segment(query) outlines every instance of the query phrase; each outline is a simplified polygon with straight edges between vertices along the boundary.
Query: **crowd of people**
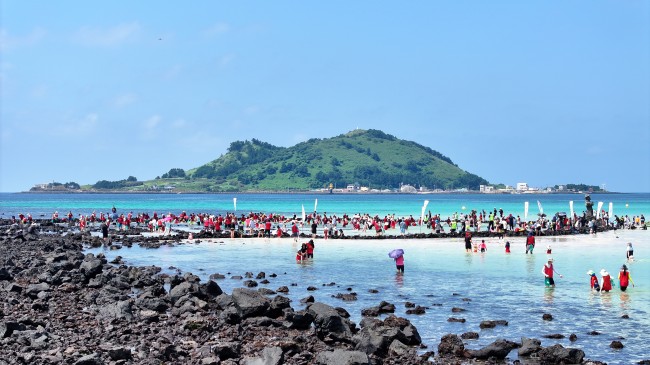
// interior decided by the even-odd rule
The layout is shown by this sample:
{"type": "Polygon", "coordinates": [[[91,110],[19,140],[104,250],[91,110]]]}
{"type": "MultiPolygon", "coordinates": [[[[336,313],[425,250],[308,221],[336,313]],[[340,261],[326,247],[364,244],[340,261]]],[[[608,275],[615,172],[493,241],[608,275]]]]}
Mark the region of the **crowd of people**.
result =
{"type": "MultiPolygon", "coordinates": [[[[320,229],[324,238],[344,236],[344,229],[364,233],[372,229],[378,236],[391,229],[399,230],[399,235],[406,235],[409,228],[419,226],[435,233],[455,233],[464,238],[466,252],[487,252],[487,244],[483,238],[480,243],[472,241],[472,233],[480,232],[484,229],[503,239],[505,231],[526,232],[525,254],[533,254],[536,241],[535,236],[549,230],[558,231],[567,230],[573,233],[581,232],[585,229],[594,234],[599,226],[620,229],[646,228],[644,215],[630,217],[626,215],[622,217],[615,216],[611,221],[606,212],[602,211],[598,219],[588,219],[586,215],[569,217],[562,213],[556,213],[550,220],[543,214],[533,221],[522,221],[520,217],[495,209],[489,212],[472,210],[468,215],[455,213],[443,220],[439,214],[434,215],[430,212],[418,220],[411,216],[398,218],[393,215],[380,216],[367,214],[342,215],[342,216],[314,213],[305,216],[304,221],[295,215],[289,217],[278,214],[255,213],[241,214],[230,213],[220,214],[195,213],[187,214],[184,210],[179,214],[138,213],[119,214],[114,206],[110,212],[97,214],[93,212],[87,215],[79,214],[76,219],[71,211],[61,217],[56,210],[52,215],[52,222],[77,225],[82,232],[90,225],[99,226],[104,240],[108,240],[109,229],[113,226],[119,231],[128,230],[133,224],[146,227],[151,231],[170,235],[173,224],[183,224],[193,227],[200,227],[206,232],[230,232],[230,238],[246,236],[253,237],[291,237],[297,243],[304,228],[310,231],[312,239],[302,244],[295,257],[299,263],[313,258],[314,242],[320,229]]],[[[592,290],[607,293],[614,287],[612,278],[605,269],[601,269],[599,281],[593,269],[587,272],[592,290]]],[[[551,287],[555,285],[554,274],[561,276],[553,266],[553,259],[549,256],[542,269],[546,285],[551,287]]],[[[630,284],[634,284],[627,266],[623,265],[618,275],[619,288],[624,292],[630,284]]],[[[12,223],[20,225],[33,223],[34,219],[29,212],[26,216],[21,213],[17,218],[12,216],[12,223]]],[[[632,243],[627,243],[626,258],[629,262],[634,261],[632,243]]],[[[404,273],[404,259],[401,255],[396,261],[397,271],[404,273]]],[[[510,241],[505,241],[505,252],[510,253],[510,241]]],[[[547,246],[547,254],[551,255],[551,247],[547,246]]]]}
{"type": "MultiPolygon", "coordinates": [[[[78,225],[80,229],[85,229],[89,224],[95,226],[104,222],[120,230],[126,230],[133,224],[148,227],[150,231],[170,234],[172,225],[184,224],[193,227],[200,227],[207,232],[229,232],[232,238],[245,236],[260,237],[280,237],[295,236],[308,229],[314,237],[320,231],[325,238],[345,236],[346,232],[356,232],[361,235],[371,232],[378,236],[385,234],[391,230],[403,235],[408,234],[409,229],[418,228],[418,233],[430,233],[463,236],[468,232],[489,232],[501,238],[508,232],[534,232],[536,236],[546,232],[585,233],[595,234],[600,229],[610,228],[619,229],[646,229],[645,218],[643,214],[636,216],[615,216],[611,219],[604,210],[595,218],[590,219],[584,212],[581,217],[574,213],[572,218],[563,213],[556,213],[551,218],[541,213],[533,220],[526,220],[517,215],[509,214],[500,209],[475,211],[460,214],[456,212],[445,218],[430,211],[422,217],[387,215],[383,216],[367,214],[341,215],[314,212],[303,217],[250,212],[246,214],[227,212],[223,214],[195,213],[187,214],[184,210],[179,214],[135,213],[118,214],[114,206],[110,212],[97,214],[93,212],[87,215],[79,214],[75,217],[71,211],[61,217],[57,211],[52,214],[52,223],[60,223],[65,222],[78,225]]],[[[33,216],[20,214],[18,218],[12,217],[16,223],[31,223],[33,216]]]]}

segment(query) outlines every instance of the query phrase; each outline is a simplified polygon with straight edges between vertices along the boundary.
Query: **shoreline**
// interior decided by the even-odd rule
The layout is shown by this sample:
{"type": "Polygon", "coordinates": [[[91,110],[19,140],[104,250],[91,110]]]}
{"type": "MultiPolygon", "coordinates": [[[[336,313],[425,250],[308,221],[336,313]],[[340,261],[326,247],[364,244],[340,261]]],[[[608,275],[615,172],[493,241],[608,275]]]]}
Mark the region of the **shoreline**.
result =
{"type": "MultiPolygon", "coordinates": [[[[243,191],[221,192],[183,191],[123,191],[119,190],[103,191],[68,191],[46,190],[44,191],[31,191],[9,192],[2,192],[9,194],[69,194],[73,195],[78,194],[160,194],[169,195],[182,194],[215,195],[238,194],[245,195],[268,194],[286,194],[309,195],[335,195],[339,194],[368,195],[384,195],[388,194],[401,195],[486,195],[494,195],[498,196],[503,195],[560,195],[564,194],[569,195],[584,195],[586,192],[573,192],[569,191],[545,192],[541,191],[535,192],[526,192],[522,193],[516,192],[492,192],[488,193],[476,191],[468,191],[464,192],[456,191],[444,191],[436,192],[432,191],[426,192],[414,192],[414,193],[395,191],[385,192],[377,191],[367,192],[335,191],[331,193],[327,191],[313,191],[309,190],[291,191],[243,191]]],[[[616,192],[604,191],[587,193],[591,195],[608,194],[644,194],[644,192],[616,192]]]]}

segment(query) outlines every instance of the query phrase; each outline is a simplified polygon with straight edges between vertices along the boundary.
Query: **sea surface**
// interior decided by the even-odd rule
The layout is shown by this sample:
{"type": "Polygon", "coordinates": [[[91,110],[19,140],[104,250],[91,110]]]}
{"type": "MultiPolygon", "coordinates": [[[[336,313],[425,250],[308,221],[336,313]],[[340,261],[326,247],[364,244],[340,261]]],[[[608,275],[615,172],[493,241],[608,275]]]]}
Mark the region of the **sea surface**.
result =
{"type": "MultiPolygon", "coordinates": [[[[518,341],[523,337],[540,338],[544,347],[556,344],[584,349],[587,358],[604,361],[610,364],[631,364],[650,357],[650,345],[647,332],[650,327],[650,230],[618,230],[599,234],[555,237],[539,237],[534,255],[525,254],[523,237],[510,238],[512,253],[504,253],[505,240],[487,238],[487,253],[466,253],[461,239],[371,239],[329,240],[317,239],[314,260],[296,264],[295,253],[300,246],[291,239],[263,238],[206,240],[154,249],[135,247],[112,251],[101,248],[86,250],[95,254],[103,252],[109,260],[120,254],[128,265],[157,265],[169,274],[191,272],[206,280],[216,272],[227,276],[217,283],[228,293],[243,283],[230,276],[264,272],[271,284],[261,285],[273,290],[287,285],[294,310],[304,308],[299,300],[312,294],[317,301],[345,308],[357,324],[361,321],[361,310],[378,304],[384,300],[396,305],[396,315],[408,318],[418,329],[428,349],[436,351],[441,337],[448,333],[460,334],[471,331],[479,333],[479,339],[466,341],[466,348],[478,349],[500,338],[518,341]],[[622,293],[617,286],[611,293],[590,292],[587,271],[605,269],[615,277],[625,260],[626,242],[633,242],[636,260],[627,263],[636,286],[622,293]],[[555,268],[564,278],[556,277],[556,288],[546,288],[541,270],[547,258],[546,245],[551,245],[555,268]],[[405,273],[399,276],[387,253],[394,248],[405,249],[405,273]],[[484,320],[507,320],[509,325],[480,330],[479,323],[484,320]],[[424,315],[406,315],[406,302],[427,307],[424,315]],[[348,302],[333,297],[339,293],[357,293],[357,300],[348,302]],[[625,347],[619,351],[608,347],[614,339],[621,341],[625,347]],[[547,339],[542,336],[561,333],[565,339],[547,339]],[[449,317],[466,319],[465,323],[448,322],[449,317]],[[552,322],[541,319],[546,312],[553,316],[552,322]],[[578,340],[572,343],[567,337],[576,333],[578,340]],[[306,290],[308,286],[317,287],[315,291],[306,290]],[[454,307],[465,311],[453,313],[454,307]]],[[[339,215],[346,213],[394,214],[420,216],[424,200],[430,200],[426,209],[444,216],[463,211],[500,209],[523,217],[525,200],[529,202],[529,217],[538,215],[538,199],[549,216],[558,211],[569,212],[568,201],[573,200],[576,213],[584,211],[584,196],[576,194],[502,195],[456,194],[403,195],[397,194],[362,195],[358,194],[325,195],[276,194],[200,195],[178,194],[1,194],[0,212],[3,218],[20,213],[49,216],[54,211],[82,214],[108,212],[114,205],[119,212],[197,212],[222,213],[236,211],[232,200],[237,197],[236,212],[245,213],[251,211],[301,216],[302,205],[309,214],[317,201],[316,211],[339,215]]],[[[601,200],[606,211],[613,202],[614,214],[631,216],[650,213],[650,194],[591,194],[595,205],[601,200]]],[[[516,359],[516,350],[509,355],[516,359]]]]}
{"type": "MultiPolygon", "coordinates": [[[[34,218],[50,217],[55,211],[64,214],[70,211],[75,215],[108,212],[115,206],[120,213],[156,212],[161,214],[182,212],[220,214],[231,212],[242,214],[250,212],[259,212],[301,216],[303,207],[307,214],[315,212],[340,215],[344,214],[367,213],[381,216],[390,215],[420,217],[425,200],[429,202],[424,213],[441,214],[443,218],[456,213],[467,213],[473,210],[488,212],[495,209],[518,215],[523,219],[525,202],[529,203],[528,219],[534,219],[540,212],[540,205],[545,214],[551,215],[557,212],[571,213],[569,202],[573,200],[574,210],[579,216],[585,209],[584,194],[358,194],[354,193],[332,194],[109,194],[0,193],[0,218],[9,218],[14,215],[31,213],[34,218]]],[[[603,210],[609,211],[609,203],[613,204],[613,215],[647,215],[650,211],[650,193],[632,194],[591,194],[594,212],[601,201],[603,210]]]]}

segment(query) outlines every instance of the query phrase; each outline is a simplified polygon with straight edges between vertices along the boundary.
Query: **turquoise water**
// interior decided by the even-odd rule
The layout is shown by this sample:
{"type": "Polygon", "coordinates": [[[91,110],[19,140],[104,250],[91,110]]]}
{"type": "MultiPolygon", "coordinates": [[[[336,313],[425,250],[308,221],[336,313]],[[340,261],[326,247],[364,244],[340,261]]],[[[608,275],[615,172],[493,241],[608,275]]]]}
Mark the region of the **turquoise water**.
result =
{"type": "MultiPolygon", "coordinates": [[[[193,272],[205,280],[214,273],[242,275],[246,272],[266,272],[270,284],[262,285],[274,290],[283,285],[289,286],[293,308],[302,308],[299,300],[311,294],[319,301],[347,309],[359,324],[361,309],[377,305],[382,299],[395,304],[397,315],[406,317],[416,325],[425,343],[436,351],[440,338],[447,333],[479,332],[480,339],[466,342],[469,348],[479,348],[501,337],[517,341],[523,336],[540,338],[544,347],[555,343],[583,349],[589,358],[613,364],[627,364],[650,358],[650,350],[645,333],[650,324],[650,231],[619,230],[602,234],[539,238],[534,256],[524,254],[524,238],[511,238],[512,254],[505,255],[501,239],[487,239],[488,253],[466,254],[461,239],[396,240],[316,240],[315,260],[299,265],[293,260],[298,246],[290,239],[224,239],[157,249],[127,248],[115,251],[88,250],[95,253],[104,252],[109,260],[119,254],[130,265],[158,265],[168,272],[193,272]],[[592,293],[586,270],[606,268],[614,277],[625,260],[625,242],[633,242],[636,260],[629,265],[636,286],[623,293],[617,287],[610,293],[592,293]],[[551,244],[556,268],[564,277],[558,278],[556,289],[544,288],[541,269],[546,259],[544,247],[551,244]],[[405,249],[405,275],[396,275],[393,261],[387,257],[387,252],[397,247],[405,249]],[[508,320],[509,325],[487,330],[479,329],[480,320],[508,320]],[[407,301],[427,307],[426,314],[419,316],[405,314],[407,301]],[[332,296],[348,292],[348,288],[357,293],[358,301],[345,302],[332,296]],[[618,338],[626,347],[621,350],[610,349],[609,344],[618,338]],[[566,339],[550,340],[541,336],[556,333],[566,335],[566,339]],[[448,317],[465,318],[465,323],[447,323],[448,317]],[[567,338],[573,332],[579,337],[577,342],[571,344],[567,338]],[[542,321],[543,313],[553,314],[554,321],[542,321]],[[466,312],[452,313],[452,307],[464,308],[466,312]],[[316,291],[307,291],[309,285],[317,287],[316,291]],[[596,330],[602,335],[587,335],[596,330]],[[625,314],[631,319],[620,319],[625,314]]],[[[537,214],[537,199],[541,202],[547,214],[568,210],[568,200],[574,200],[576,212],[581,213],[584,204],[583,195],[351,195],[246,194],[242,195],[123,195],[2,194],[1,210],[4,216],[30,211],[36,218],[39,211],[48,216],[55,210],[77,214],[107,211],[115,204],[119,212],[225,212],[234,210],[232,198],[237,197],[237,212],[259,211],[301,215],[302,204],[307,212],[313,211],[316,198],[318,212],[389,214],[419,216],[424,199],[430,200],[427,210],[446,216],[467,209],[490,210],[495,208],[523,216],[523,201],[530,201],[530,216],[537,214]]],[[[606,211],[610,201],[614,202],[614,214],[633,215],[650,213],[650,194],[591,195],[594,202],[603,201],[606,211]]],[[[242,285],[241,280],[219,280],[219,285],[227,292],[242,285]]]]}
{"type": "MultiPolygon", "coordinates": [[[[179,213],[184,210],[190,213],[207,212],[213,214],[235,211],[233,200],[236,197],[236,211],[240,213],[254,212],[275,213],[301,216],[303,206],[308,215],[315,208],[319,213],[342,214],[368,213],[375,215],[419,216],[425,199],[429,202],[426,210],[433,214],[440,213],[444,218],[456,212],[468,212],[473,209],[489,211],[495,209],[502,209],[506,212],[524,217],[524,202],[529,202],[529,218],[534,217],[539,213],[537,201],[541,203],[545,214],[551,214],[562,211],[569,213],[569,201],[574,201],[574,210],[580,215],[585,208],[583,194],[374,194],[36,194],[0,193],[0,217],[9,218],[14,215],[31,213],[35,218],[50,217],[54,211],[65,212],[72,211],[74,215],[107,212],[114,206],[121,212],[137,212],[179,213]]],[[[650,193],[639,194],[592,194],[595,209],[599,201],[603,201],[603,209],[608,210],[611,201],[616,215],[647,215],[650,211],[650,193]]]]}

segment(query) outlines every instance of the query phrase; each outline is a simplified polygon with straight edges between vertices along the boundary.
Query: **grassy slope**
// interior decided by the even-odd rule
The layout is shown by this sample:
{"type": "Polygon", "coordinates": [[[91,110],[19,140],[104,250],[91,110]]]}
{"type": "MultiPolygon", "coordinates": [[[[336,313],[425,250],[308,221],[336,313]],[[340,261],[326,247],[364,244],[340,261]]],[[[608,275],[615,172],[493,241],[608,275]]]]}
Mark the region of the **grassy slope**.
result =
{"type": "Polygon", "coordinates": [[[309,140],[288,148],[278,147],[257,140],[231,143],[228,153],[204,165],[187,171],[187,178],[159,179],[144,182],[141,186],[128,188],[129,192],[146,190],[153,186],[175,186],[174,191],[270,191],[303,190],[327,187],[331,183],[340,188],[352,183],[377,189],[398,188],[400,183],[431,188],[469,187],[475,189],[486,181],[459,168],[446,157],[431,149],[409,141],[401,140],[377,130],[356,130],[346,134],[331,138],[309,140]]]}
{"type": "MultiPolygon", "coordinates": [[[[246,142],[246,148],[236,151],[230,150],[227,154],[205,165],[212,167],[216,170],[214,176],[210,176],[216,183],[215,190],[227,180],[234,187],[239,186],[244,190],[276,190],[321,188],[333,183],[338,187],[357,182],[372,188],[397,188],[400,182],[415,185],[425,184],[429,187],[464,187],[459,180],[468,174],[456,166],[448,159],[436,152],[412,142],[404,141],[378,131],[357,130],[337,137],[322,139],[313,139],[288,148],[283,148],[246,142]],[[250,163],[246,160],[251,156],[245,149],[253,149],[268,154],[268,158],[250,163]],[[230,173],[218,173],[227,165],[237,166],[236,170],[230,173]],[[282,165],[291,167],[283,173],[282,165]],[[391,176],[392,180],[386,182],[385,176],[391,176]]],[[[187,171],[188,175],[197,177],[198,168],[187,171]]]]}

